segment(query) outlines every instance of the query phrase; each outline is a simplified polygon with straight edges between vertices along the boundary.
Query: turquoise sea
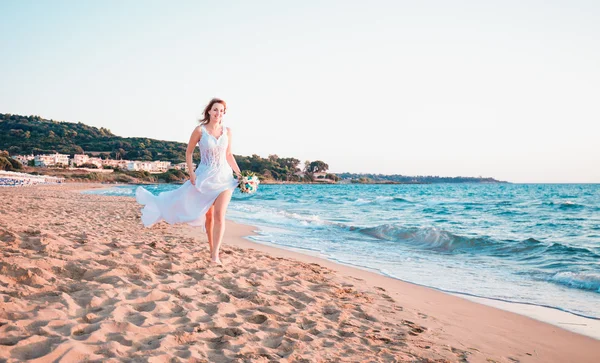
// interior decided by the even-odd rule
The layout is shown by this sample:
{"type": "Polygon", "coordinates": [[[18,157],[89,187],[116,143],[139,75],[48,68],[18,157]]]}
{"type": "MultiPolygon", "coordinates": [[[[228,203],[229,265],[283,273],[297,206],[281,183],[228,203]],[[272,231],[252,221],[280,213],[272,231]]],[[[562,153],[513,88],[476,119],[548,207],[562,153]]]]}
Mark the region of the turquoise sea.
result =
{"type": "MultiPolygon", "coordinates": [[[[261,185],[257,194],[248,196],[235,192],[226,217],[237,222],[258,227],[258,235],[249,238],[257,242],[318,254],[327,259],[376,271],[384,275],[450,292],[508,301],[532,304],[554,308],[591,318],[600,318],[600,184],[440,184],[418,185],[301,185],[261,185]]],[[[133,196],[136,186],[125,186],[92,192],[110,195],[133,196]]],[[[153,193],[174,189],[178,185],[151,185],[145,187],[153,193]]]]}

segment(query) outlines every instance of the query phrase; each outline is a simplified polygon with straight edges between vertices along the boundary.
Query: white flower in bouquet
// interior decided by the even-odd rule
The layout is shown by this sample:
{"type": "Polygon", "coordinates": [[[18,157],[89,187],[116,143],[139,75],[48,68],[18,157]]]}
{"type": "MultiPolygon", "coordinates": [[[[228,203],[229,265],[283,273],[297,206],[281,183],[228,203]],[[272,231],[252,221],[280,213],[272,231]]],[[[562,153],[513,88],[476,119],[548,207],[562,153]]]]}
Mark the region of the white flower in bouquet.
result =
{"type": "Polygon", "coordinates": [[[254,172],[246,171],[242,171],[238,183],[238,187],[242,193],[246,193],[250,194],[256,192],[258,188],[259,183],[260,183],[259,179],[254,172]]]}

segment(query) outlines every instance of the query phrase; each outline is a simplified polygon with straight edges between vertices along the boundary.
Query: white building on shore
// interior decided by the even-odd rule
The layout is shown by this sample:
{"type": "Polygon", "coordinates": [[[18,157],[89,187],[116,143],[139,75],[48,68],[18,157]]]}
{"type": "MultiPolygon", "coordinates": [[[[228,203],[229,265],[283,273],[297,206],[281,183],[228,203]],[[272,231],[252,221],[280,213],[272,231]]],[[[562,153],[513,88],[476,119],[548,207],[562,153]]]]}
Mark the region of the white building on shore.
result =
{"type": "Polygon", "coordinates": [[[75,166],[81,165],[85,163],[89,160],[89,156],[84,154],[75,154],[72,160],[72,165],[75,166]]]}
{"type": "Polygon", "coordinates": [[[60,165],[67,166],[69,165],[69,155],[54,153],[56,154],[44,155],[36,155],[34,158],[34,165],[40,167],[56,166],[60,165]]]}
{"type": "Polygon", "coordinates": [[[32,154],[30,155],[16,155],[12,157],[14,159],[20,162],[20,163],[24,165],[28,165],[29,161],[36,159],[34,158],[36,157],[32,154]]]}
{"type": "Polygon", "coordinates": [[[168,170],[171,166],[171,162],[161,161],[129,161],[127,164],[127,170],[134,171],[147,171],[153,173],[164,172],[168,170]]]}
{"type": "Polygon", "coordinates": [[[171,168],[171,162],[163,161],[154,161],[153,164],[156,172],[165,172],[171,168]]]}
{"type": "Polygon", "coordinates": [[[173,166],[174,169],[183,170],[185,171],[187,168],[187,166],[185,162],[181,162],[183,163],[179,163],[174,165],[173,166]]]}
{"type": "Polygon", "coordinates": [[[102,160],[102,165],[105,166],[109,166],[114,168],[127,169],[127,166],[130,161],[128,160],[117,160],[109,159],[106,159],[102,160]]]}
{"type": "Polygon", "coordinates": [[[89,157],[88,155],[82,154],[75,154],[72,160],[72,165],[76,167],[85,164],[90,164],[94,165],[99,168],[102,168],[103,164],[103,160],[99,158],[95,157],[89,157]]]}
{"type": "Polygon", "coordinates": [[[13,157],[26,166],[30,160],[34,160],[34,165],[38,167],[45,167],[61,165],[75,167],[80,167],[84,164],[92,164],[101,169],[106,166],[134,171],[147,171],[153,173],[165,172],[172,168],[186,170],[186,164],[182,163],[174,165],[168,161],[139,161],[123,160],[103,159],[96,157],[91,157],[85,154],[75,154],[71,160],[68,155],[55,153],[57,154],[35,155],[17,155],[13,157]]]}
{"type": "Polygon", "coordinates": [[[126,169],[130,171],[137,171],[141,170],[142,166],[140,161],[128,161],[127,167],[126,169]]]}

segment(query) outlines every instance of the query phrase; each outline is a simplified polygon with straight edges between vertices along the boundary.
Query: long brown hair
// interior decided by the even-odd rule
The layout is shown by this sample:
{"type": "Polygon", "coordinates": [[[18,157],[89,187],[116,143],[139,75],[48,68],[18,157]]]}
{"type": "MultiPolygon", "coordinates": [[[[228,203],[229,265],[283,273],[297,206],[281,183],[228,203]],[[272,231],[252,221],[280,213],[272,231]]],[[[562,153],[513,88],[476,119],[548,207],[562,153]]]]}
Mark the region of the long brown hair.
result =
{"type": "Polygon", "coordinates": [[[210,121],[210,117],[209,112],[212,108],[215,103],[223,104],[224,108],[224,113],[226,113],[227,106],[225,101],[221,99],[217,98],[213,98],[205,108],[203,112],[203,118],[199,120],[199,121],[201,125],[205,125],[209,123],[210,121]]]}

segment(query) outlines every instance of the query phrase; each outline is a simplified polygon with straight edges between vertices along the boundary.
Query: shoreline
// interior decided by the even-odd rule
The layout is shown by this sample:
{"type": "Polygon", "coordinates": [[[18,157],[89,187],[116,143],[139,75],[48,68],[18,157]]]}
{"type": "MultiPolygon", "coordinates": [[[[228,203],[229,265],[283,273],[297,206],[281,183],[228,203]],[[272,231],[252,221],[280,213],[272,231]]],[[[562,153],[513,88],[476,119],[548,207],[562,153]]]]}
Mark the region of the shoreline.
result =
{"type": "MultiPolygon", "coordinates": [[[[187,178],[172,182],[161,180],[149,181],[127,174],[128,170],[122,175],[128,175],[131,180],[127,182],[123,182],[123,180],[103,180],[97,177],[103,174],[115,176],[113,170],[106,169],[68,168],[39,167],[25,166],[17,172],[35,176],[50,176],[64,178],[64,182],[72,184],[87,183],[97,183],[134,185],[167,184],[181,185],[187,181],[187,178]],[[85,175],[95,176],[86,180],[85,175]],[[79,177],[72,177],[76,175],[79,177]]],[[[496,180],[490,181],[486,180],[450,181],[439,182],[435,181],[404,181],[382,180],[358,181],[358,179],[346,179],[337,181],[329,179],[311,181],[289,181],[270,179],[263,179],[260,184],[267,185],[373,185],[420,185],[443,184],[463,184],[467,183],[480,184],[513,184],[508,181],[496,180]]],[[[176,169],[170,169],[167,171],[149,173],[156,176],[164,174],[171,170],[178,170],[176,169]]]]}
{"type": "MultiPolygon", "coordinates": [[[[477,295],[464,292],[446,290],[427,285],[414,282],[391,276],[366,266],[357,265],[329,258],[318,253],[298,248],[289,247],[272,243],[255,241],[251,238],[258,233],[254,232],[250,235],[243,238],[254,244],[270,246],[292,252],[296,254],[311,256],[322,260],[360,270],[369,271],[387,278],[409,284],[431,289],[446,294],[452,295],[477,302],[479,301],[484,304],[490,306],[506,306],[503,310],[519,313],[518,306],[523,306],[521,315],[532,317],[525,311],[533,309],[541,309],[545,310],[566,316],[570,316],[574,319],[581,319],[589,322],[594,326],[594,330],[591,335],[581,332],[580,334],[592,337],[600,340],[600,318],[576,313],[556,307],[548,305],[541,305],[533,303],[506,300],[477,295]],[[516,306],[510,309],[509,305],[516,306]]],[[[254,229],[260,229],[260,227],[245,224],[228,219],[228,221],[254,229]]],[[[553,324],[551,320],[535,319],[540,321],[553,324]]]]}
{"type": "MultiPolygon", "coordinates": [[[[318,253],[307,250],[280,245],[273,243],[253,241],[252,236],[258,234],[253,231],[251,235],[243,237],[253,244],[269,246],[292,252],[296,254],[311,256],[326,261],[356,269],[372,272],[387,278],[409,284],[419,286],[437,291],[443,293],[482,303],[489,306],[507,306],[503,310],[519,313],[520,315],[531,317],[526,311],[534,309],[546,310],[550,313],[555,313],[566,316],[570,316],[574,319],[589,321],[593,326],[594,331],[590,333],[579,332],[580,334],[592,337],[600,340],[600,318],[593,317],[564,310],[558,307],[549,306],[532,303],[506,300],[476,295],[458,291],[450,291],[419,283],[401,279],[396,277],[385,274],[375,269],[364,266],[347,263],[329,258],[318,253]],[[523,306],[523,312],[520,314],[518,306],[523,306]],[[508,307],[514,304],[514,307],[508,307]]],[[[256,226],[248,225],[228,219],[232,223],[248,227],[254,230],[261,228],[256,226]]],[[[557,319],[552,320],[536,319],[536,320],[552,324],[561,327],[559,325],[551,323],[557,319]]]]}
{"type": "Polygon", "coordinates": [[[600,319],[578,315],[558,308],[533,304],[501,300],[458,292],[452,292],[408,281],[385,275],[375,270],[364,267],[331,260],[316,253],[312,254],[296,249],[288,248],[272,243],[264,243],[251,240],[250,236],[257,235],[255,231],[258,227],[242,224],[228,219],[228,222],[239,228],[249,231],[249,235],[241,236],[237,233],[234,237],[243,239],[243,244],[238,241],[233,245],[241,247],[249,247],[261,250],[264,247],[268,247],[263,251],[273,253],[273,249],[286,251],[282,255],[310,263],[315,261],[335,270],[349,272],[353,276],[352,271],[364,271],[382,278],[388,283],[408,284],[417,287],[431,290],[436,293],[452,296],[471,302],[516,314],[522,317],[529,318],[541,323],[548,324],[561,329],[595,339],[600,342],[600,319]]]}
{"type": "Polygon", "coordinates": [[[140,224],[140,208],[134,198],[86,194],[81,191],[107,187],[101,184],[58,185],[1,190],[0,243],[0,360],[12,362],[34,359],[39,362],[96,360],[107,361],[135,360],[151,356],[153,360],[230,361],[332,361],[497,362],[595,362],[600,348],[600,341],[565,329],[439,291],[305,254],[247,240],[255,228],[228,220],[222,251],[223,267],[210,265],[206,236],[196,227],[161,223],[146,229],[140,224]]]}

